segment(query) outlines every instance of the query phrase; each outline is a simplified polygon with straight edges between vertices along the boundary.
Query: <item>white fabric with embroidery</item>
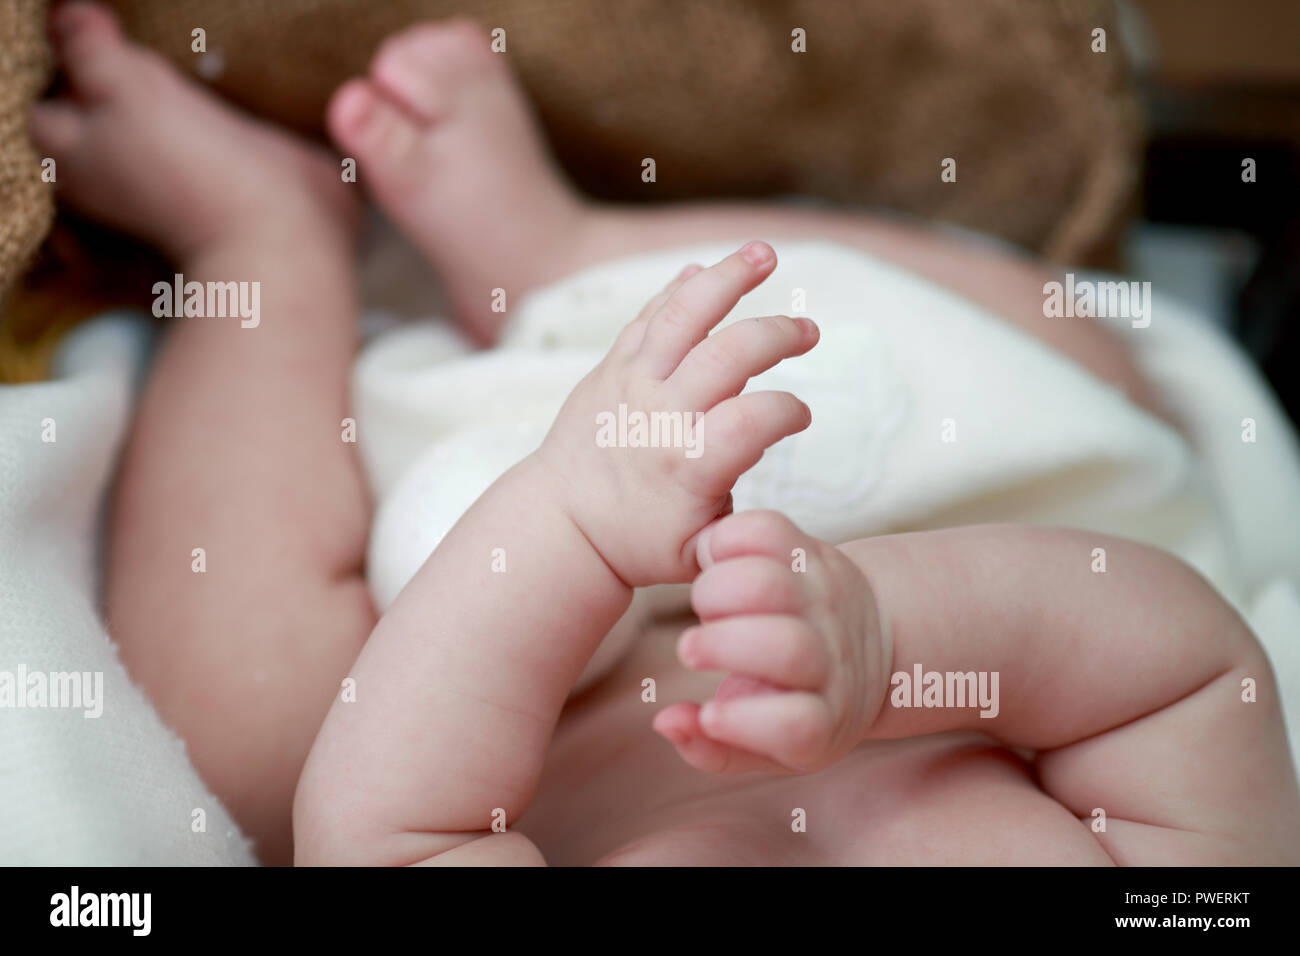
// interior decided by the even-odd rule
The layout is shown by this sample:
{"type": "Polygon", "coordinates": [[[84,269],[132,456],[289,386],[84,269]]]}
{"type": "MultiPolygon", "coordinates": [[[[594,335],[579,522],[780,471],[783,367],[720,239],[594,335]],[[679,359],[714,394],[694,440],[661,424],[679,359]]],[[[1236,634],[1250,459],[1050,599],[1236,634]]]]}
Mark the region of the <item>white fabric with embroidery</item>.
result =
{"type": "MultiPolygon", "coordinates": [[[[735,508],[776,508],[813,534],[838,541],[887,532],[996,521],[1055,524],[1122,536],[1166,549],[1199,569],[1250,620],[1268,649],[1291,700],[1288,710],[1293,743],[1300,739],[1300,540],[1294,516],[1300,501],[1300,461],[1294,433],[1270,392],[1234,347],[1176,304],[1156,294],[1148,329],[1115,324],[1168,407],[1185,423],[1190,440],[1038,341],[925,280],[850,248],[822,242],[776,243],[780,266],[727,318],[794,312],[800,300],[823,331],[817,348],[752,380],[749,389],[789,389],[811,405],[813,426],[776,446],[736,485],[735,508]],[[1242,441],[1244,418],[1255,421],[1256,442],[1242,441]]],[[[496,477],[538,445],[571,387],[600,359],[618,332],[685,263],[717,261],[736,244],[709,244],[605,263],[540,290],[516,306],[498,349],[474,354],[444,324],[416,323],[381,334],[366,348],[354,371],[360,447],[378,504],[369,552],[369,581],[380,609],[388,605],[455,521],[496,477]]]]}

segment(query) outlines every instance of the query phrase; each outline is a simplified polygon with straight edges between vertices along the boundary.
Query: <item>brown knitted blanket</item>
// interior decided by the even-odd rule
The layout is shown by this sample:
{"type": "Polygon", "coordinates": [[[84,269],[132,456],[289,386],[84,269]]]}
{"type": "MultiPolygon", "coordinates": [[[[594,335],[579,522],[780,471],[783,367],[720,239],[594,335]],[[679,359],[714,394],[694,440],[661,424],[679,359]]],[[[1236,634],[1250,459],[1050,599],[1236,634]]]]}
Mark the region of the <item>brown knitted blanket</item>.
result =
{"type": "MultiPolygon", "coordinates": [[[[1109,233],[1131,192],[1139,141],[1137,113],[1116,33],[1111,0],[705,0],[485,0],[470,5],[445,0],[112,0],[130,34],[250,111],[317,134],[328,95],[346,77],[362,72],[381,39],[411,22],[469,12],[487,28],[505,28],[508,54],[534,100],[560,160],[580,186],[601,197],[635,200],[800,193],[846,203],[875,205],[990,232],[1058,260],[1081,260],[1109,233]],[[949,156],[958,160],[957,183],[940,183],[940,163],[949,156]],[[658,181],[648,186],[640,177],[643,157],[655,158],[658,181]],[[206,31],[207,55],[191,52],[191,30],[206,31]],[[1106,28],[1108,53],[1093,53],[1091,33],[1106,28]],[[806,53],[791,50],[795,28],[805,31],[806,53]]],[[[25,137],[24,112],[48,79],[43,0],[0,1],[0,298],[22,273],[50,226],[54,196],[25,137]]]]}
{"type": "Polygon", "coordinates": [[[38,97],[48,78],[49,52],[44,37],[46,0],[0,0],[0,299],[39,246],[53,220],[53,198],[50,185],[41,181],[39,160],[28,141],[26,133],[26,115],[29,104],[38,97]]]}

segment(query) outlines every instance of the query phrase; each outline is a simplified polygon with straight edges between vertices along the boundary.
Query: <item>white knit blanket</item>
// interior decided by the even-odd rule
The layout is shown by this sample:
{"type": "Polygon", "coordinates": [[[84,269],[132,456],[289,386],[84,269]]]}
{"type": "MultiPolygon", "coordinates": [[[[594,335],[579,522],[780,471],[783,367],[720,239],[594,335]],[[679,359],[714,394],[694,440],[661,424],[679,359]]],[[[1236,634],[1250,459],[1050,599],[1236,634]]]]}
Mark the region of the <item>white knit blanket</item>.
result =
{"type": "Polygon", "coordinates": [[[132,378],[143,365],[149,332],[140,320],[107,316],[80,328],[62,348],[54,381],[0,388],[0,865],[104,865],[253,864],[248,842],[193,770],[181,739],[164,727],[150,703],[128,677],[105,630],[98,593],[99,512],[131,408],[132,378]]]}
{"type": "MultiPolygon", "coordinates": [[[[774,276],[742,301],[734,316],[795,312],[797,289],[824,332],[817,349],[758,378],[751,388],[790,388],[813,406],[814,427],[772,449],[736,489],[736,506],[780,508],[811,532],[838,540],[880,532],[984,521],[1055,523],[1124,536],[1164,547],[1194,565],[1246,616],[1267,648],[1286,695],[1292,744],[1300,739],[1300,539],[1300,456],[1291,427],[1263,384],[1230,344],[1157,295],[1149,328],[1123,331],[1142,367],[1192,434],[1189,442],[1043,346],[930,284],[854,251],[825,243],[777,244],[781,262],[774,276]],[[1241,441],[1245,418],[1253,419],[1256,442],[1241,441]]],[[[73,706],[0,706],[0,863],[250,863],[248,844],[192,769],[182,747],[124,672],[99,616],[97,517],[130,409],[131,378],[143,364],[144,336],[140,325],[114,317],[88,324],[67,341],[55,381],[0,389],[0,704],[5,674],[42,678],[73,706]],[[87,696],[99,674],[101,715],[87,696]],[[69,688],[71,673],[92,675],[85,688],[69,688]]],[[[460,514],[497,475],[536,445],[571,386],[598,360],[620,326],[685,263],[716,261],[734,245],[677,250],[608,264],[569,278],[517,305],[501,348],[472,354],[445,324],[415,323],[378,335],[355,364],[354,399],[360,448],[378,502],[369,555],[371,586],[380,607],[385,607],[460,514]]]]}

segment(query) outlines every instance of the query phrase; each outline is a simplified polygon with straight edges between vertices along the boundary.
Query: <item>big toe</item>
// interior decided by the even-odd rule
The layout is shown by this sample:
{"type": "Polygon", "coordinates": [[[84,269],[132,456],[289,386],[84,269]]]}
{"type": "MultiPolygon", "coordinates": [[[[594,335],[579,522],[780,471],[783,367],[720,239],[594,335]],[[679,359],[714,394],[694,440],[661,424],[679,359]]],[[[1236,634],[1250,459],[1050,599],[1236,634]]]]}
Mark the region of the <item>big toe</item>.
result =
{"type": "Polygon", "coordinates": [[[416,25],[385,41],[373,59],[370,70],[372,79],[406,110],[423,122],[432,122],[444,117],[451,107],[451,100],[458,85],[472,77],[480,77],[499,65],[502,76],[507,74],[490,49],[491,40],[481,27],[469,20],[459,19],[449,21],[416,25]]]}
{"type": "Polygon", "coordinates": [[[336,143],[345,151],[353,155],[369,173],[375,174],[381,181],[375,184],[382,189],[386,182],[396,178],[404,178],[411,169],[420,131],[411,118],[365,80],[353,79],[341,86],[332,97],[327,110],[327,126],[336,143]]]}
{"type": "Polygon", "coordinates": [[[92,99],[109,95],[122,71],[128,48],[116,18],[105,8],[96,4],[81,2],[68,2],[56,8],[51,18],[50,26],[55,48],[73,89],[78,94],[92,99]]]}
{"type": "Polygon", "coordinates": [[[81,108],[67,100],[52,100],[34,103],[29,116],[28,131],[33,143],[43,156],[63,157],[75,149],[81,141],[85,126],[85,119],[81,108]]]}

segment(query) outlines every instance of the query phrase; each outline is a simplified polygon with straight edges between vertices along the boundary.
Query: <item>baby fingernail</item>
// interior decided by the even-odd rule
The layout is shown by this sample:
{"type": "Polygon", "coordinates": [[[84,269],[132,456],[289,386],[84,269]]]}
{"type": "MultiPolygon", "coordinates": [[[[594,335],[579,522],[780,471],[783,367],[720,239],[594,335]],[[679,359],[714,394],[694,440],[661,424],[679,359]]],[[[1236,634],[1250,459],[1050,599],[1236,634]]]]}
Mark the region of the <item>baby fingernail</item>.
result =
{"type": "Polygon", "coordinates": [[[697,541],[697,562],[702,570],[712,564],[713,562],[709,546],[709,539],[711,532],[711,528],[706,528],[701,532],[697,541]]]}
{"type": "Polygon", "coordinates": [[[688,663],[693,660],[698,628],[691,627],[684,630],[679,639],[678,650],[678,655],[684,662],[688,663]]]}
{"type": "Polygon", "coordinates": [[[817,325],[812,320],[805,317],[796,317],[795,320],[805,335],[811,337],[819,334],[819,330],[817,325]]]}
{"type": "Polygon", "coordinates": [[[742,249],[742,254],[748,262],[755,266],[761,266],[766,264],[771,258],[771,251],[769,246],[765,243],[755,241],[746,244],[742,249]]]}
{"type": "Polygon", "coordinates": [[[685,744],[689,739],[687,734],[679,728],[659,730],[661,734],[673,743],[680,746],[685,744]]]}
{"type": "Polygon", "coordinates": [[[710,701],[703,706],[699,712],[698,717],[699,723],[706,729],[717,726],[720,721],[721,714],[719,705],[712,701],[710,701]]]}

